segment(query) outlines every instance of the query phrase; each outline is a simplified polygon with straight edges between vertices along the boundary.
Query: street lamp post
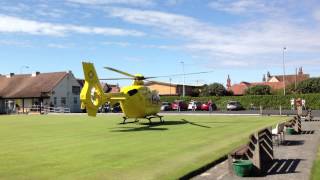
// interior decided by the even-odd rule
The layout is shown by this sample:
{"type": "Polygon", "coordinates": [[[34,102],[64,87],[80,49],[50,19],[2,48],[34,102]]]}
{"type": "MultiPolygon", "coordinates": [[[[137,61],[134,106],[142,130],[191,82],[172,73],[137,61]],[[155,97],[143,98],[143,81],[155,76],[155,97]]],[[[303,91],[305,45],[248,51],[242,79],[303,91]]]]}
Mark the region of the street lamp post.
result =
{"type": "Polygon", "coordinates": [[[183,97],[185,97],[185,73],[184,62],[183,61],[179,62],[182,64],[183,72],[183,97]]]}
{"type": "Polygon", "coordinates": [[[286,90],[285,75],[285,50],[288,48],[284,47],[283,48],[283,87],[284,85],[283,91],[284,97],[286,94],[286,90]]]}
{"type": "Polygon", "coordinates": [[[171,86],[172,79],[170,78],[169,77],[170,85],[170,97],[172,93],[171,92],[171,88],[172,84],[171,86]]]}
{"type": "Polygon", "coordinates": [[[23,72],[24,67],[25,69],[29,69],[31,67],[24,65],[20,67],[20,74],[24,73],[23,72]]]}

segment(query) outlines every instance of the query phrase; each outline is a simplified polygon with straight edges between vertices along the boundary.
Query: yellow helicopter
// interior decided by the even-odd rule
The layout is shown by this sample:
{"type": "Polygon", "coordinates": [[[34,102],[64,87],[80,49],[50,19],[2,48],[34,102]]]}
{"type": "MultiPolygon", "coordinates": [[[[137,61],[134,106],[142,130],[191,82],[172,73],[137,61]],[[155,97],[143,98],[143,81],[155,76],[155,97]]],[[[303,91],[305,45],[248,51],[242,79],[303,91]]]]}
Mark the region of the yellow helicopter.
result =
{"type": "Polygon", "coordinates": [[[136,122],[139,119],[148,119],[150,123],[152,118],[159,118],[160,122],[164,122],[163,116],[159,115],[161,104],[160,97],[158,93],[150,90],[148,87],[144,86],[144,80],[155,78],[197,74],[208,73],[213,71],[182,74],[177,74],[168,76],[146,77],[140,74],[133,75],[110,67],[106,67],[104,68],[121,74],[127,76],[127,78],[121,78],[99,79],[94,66],[92,63],[82,62],[85,79],[85,83],[80,95],[81,105],[81,109],[86,109],[89,116],[96,116],[98,109],[103,105],[108,102],[112,105],[119,102],[122,110],[124,114],[123,119],[123,124],[127,122],[125,121],[130,118],[135,119],[136,122]],[[117,93],[105,93],[100,83],[100,80],[122,80],[125,79],[133,79],[133,85],[121,88],[121,92],[117,93]]]}
{"type": "MultiPolygon", "coordinates": [[[[112,79],[99,79],[93,64],[91,63],[83,62],[83,68],[85,79],[85,83],[80,95],[81,105],[81,109],[86,109],[89,116],[96,116],[98,110],[104,103],[110,102],[111,105],[119,102],[122,110],[124,114],[123,119],[124,124],[128,118],[132,118],[136,120],[136,121],[140,118],[148,119],[151,123],[151,118],[159,118],[161,123],[163,121],[162,116],[158,115],[161,106],[161,102],[158,93],[151,91],[148,87],[144,86],[144,80],[146,79],[143,75],[139,74],[133,75],[110,67],[106,67],[106,69],[117,72],[124,75],[129,77],[134,80],[132,85],[122,88],[120,93],[105,93],[100,83],[100,80],[114,80],[112,79]]],[[[120,78],[123,79],[129,79],[127,78],[120,78]]]]}

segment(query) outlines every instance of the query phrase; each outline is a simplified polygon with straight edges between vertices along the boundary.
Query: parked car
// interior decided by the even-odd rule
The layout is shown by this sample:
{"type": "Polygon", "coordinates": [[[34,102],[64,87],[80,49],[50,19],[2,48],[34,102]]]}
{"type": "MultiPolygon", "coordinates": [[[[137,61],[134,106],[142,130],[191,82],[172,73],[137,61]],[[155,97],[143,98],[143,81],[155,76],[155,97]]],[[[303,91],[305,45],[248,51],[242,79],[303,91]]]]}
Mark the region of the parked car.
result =
{"type": "Polygon", "coordinates": [[[183,111],[187,110],[188,108],[188,104],[184,101],[180,100],[176,100],[172,103],[171,108],[172,106],[172,110],[178,110],[180,106],[180,110],[183,111]]]}
{"type": "MultiPolygon", "coordinates": [[[[208,103],[203,103],[201,106],[201,110],[204,111],[209,111],[210,110],[209,105],[208,103]]],[[[217,108],[216,104],[212,103],[211,102],[212,111],[217,110],[217,108]]]]}
{"type": "Polygon", "coordinates": [[[227,104],[227,109],[228,111],[237,110],[243,110],[244,109],[240,103],[241,102],[235,101],[229,101],[227,104]]]}
{"type": "Polygon", "coordinates": [[[188,110],[201,110],[201,103],[196,101],[190,101],[190,103],[188,105],[188,110]]]}
{"type": "Polygon", "coordinates": [[[172,110],[172,106],[171,108],[172,104],[168,102],[162,102],[161,111],[168,111],[172,110]]]}

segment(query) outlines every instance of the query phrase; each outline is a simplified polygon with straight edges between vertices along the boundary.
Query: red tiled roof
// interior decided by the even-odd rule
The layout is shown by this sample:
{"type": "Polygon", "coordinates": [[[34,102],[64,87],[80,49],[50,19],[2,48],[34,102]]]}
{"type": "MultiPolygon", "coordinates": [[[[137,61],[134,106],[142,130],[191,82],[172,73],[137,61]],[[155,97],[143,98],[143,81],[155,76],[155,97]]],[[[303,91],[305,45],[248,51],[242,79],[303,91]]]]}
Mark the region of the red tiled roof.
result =
{"type": "Polygon", "coordinates": [[[241,82],[240,84],[236,84],[232,85],[230,89],[234,94],[235,95],[241,95],[245,94],[246,89],[252,86],[261,85],[267,85],[269,86],[274,90],[282,89],[283,87],[283,82],[255,82],[251,83],[245,82],[241,82]]]}
{"type": "MultiPolygon", "coordinates": [[[[311,78],[310,77],[310,75],[308,74],[301,74],[299,75],[285,75],[285,78],[286,84],[290,84],[295,83],[296,79],[297,81],[298,82],[311,78]]],[[[272,76],[276,78],[281,82],[283,82],[283,76],[279,75],[277,76],[272,76]]]]}
{"type": "Polygon", "coordinates": [[[13,75],[12,77],[0,76],[0,97],[5,98],[25,98],[42,97],[47,96],[47,93],[50,93],[63,78],[69,74],[66,72],[55,72],[53,73],[42,73],[32,77],[31,74],[17,75],[13,75]]]}

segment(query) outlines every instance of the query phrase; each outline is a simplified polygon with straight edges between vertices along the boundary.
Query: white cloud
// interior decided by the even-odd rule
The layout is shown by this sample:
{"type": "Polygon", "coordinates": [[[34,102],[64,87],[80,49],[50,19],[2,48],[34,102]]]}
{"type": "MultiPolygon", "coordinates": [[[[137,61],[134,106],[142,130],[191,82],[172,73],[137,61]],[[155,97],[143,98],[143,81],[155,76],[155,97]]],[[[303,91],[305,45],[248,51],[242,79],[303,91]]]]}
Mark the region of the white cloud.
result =
{"type": "Polygon", "coordinates": [[[275,5],[275,1],[271,0],[267,1],[257,0],[226,0],[228,1],[216,0],[218,1],[213,1],[209,3],[209,7],[216,10],[228,12],[228,13],[239,14],[245,13],[245,14],[257,12],[263,13],[276,11],[278,9],[275,5]]]}
{"type": "Polygon", "coordinates": [[[8,40],[0,40],[0,45],[11,46],[27,47],[31,47],[31,42],[29,41],[24,41],[8,40]]]}
{"type": "Polygon", "coordinates": [[[183,39],[186,43],[185,48],[192,50],[206,51],[212,54],[251,54],[276,53],[285,45],[290,47],[293,51],[317,51],[320,47],[320,36],[317,35],[318,29],[314,29],[301,26],[292,22],[277,20],[265,20],[234,26],[225,27],[204,23],[191,17],[180,15],[156,11],[136,10],[125,8],[115,8],[108,11],[110,15],[131,23],[153,27],[164,35],[183,39]]]}
{"type": "Polygon", "coordinates": [[[41,22],[30,20],[28,20],[16,17],[3,15],[0,14],[0,32],[5,33],[25,33],[35,35],[63,36],[67,35],[69,33],[91,34],[95,35],[118,36],[141,36],[145,34],[138,31],[132,30],[128,30],[116,28],[96,27],[83,26],[79,26],[70,24],[58,24],[45,22],[41,22]]]}
{"type": "Polygon", "coordinates": [[[148,49],[146,48],[153,49],[160,49],[173,50],[180,49],[176,46],[163,45],[147,44],[132,43],[128,42],[114,41],[107,41],[100,44],[110,46],[116,46],[124,48],[130,47],[141,48],[148,49]]]}
{"type": "Polygon", "coordinates": [[[74,45],[68,44],[61,44],[53,43],[49,43],[47,46],[51,48],[64,49],[72,47],[74,45]]]}
{"type": "Polygon", "coordinates": [[[154,5],[154,0],[66,0],[69,2],[82,4],[97,5],[108,5],[115,4],[124,5],[141,6],[149,6],[154,5]]]}
{"type": "Polygon", "coordinates": [[[173,6],[177,5],[178,4],[182,3],[183,0],[167,0],[166,3],[166,5],[173,6]]]}
{"type": "Polygon", "coordinates": [[[111,17],[119,18],[130,23],[151,27],[156,32],[164,37],[178,39],[183,43],[180,48],[195,55],[200,54],[208,59],[216,59],[215,62],[227,66],[231,64],[238,66],[242,65],[251,66],[259,66],[263,60],[260,58],[266,56],[272,59],[279,59],[283,46],[287,46],[290,53],[317,53],[320,48],[320,37],[318,33],[320,29],[299,24],[299,22],[283,19],[284,20],[274,19],[262,19],[258,21],[254,21],[238,25],[221,26],[205,23],[191,17],[176,14],[147,10],[138,10],[126,8],[114,8],[107,11],[111,17]]]}
{"type": "Polygon", "coordinates": [[[314,20],[320,21],[320,9],[315,10],[313,13],[313,17],[316,19],[314,20]]]}
{"type": "Polygon", "coordinates": [[[122,42],[108,41],[109,42],[104,42],[101,44],[109,46],[114,46],[127,47],[132,46],[132,44],[128,42],[122,42]]]}

